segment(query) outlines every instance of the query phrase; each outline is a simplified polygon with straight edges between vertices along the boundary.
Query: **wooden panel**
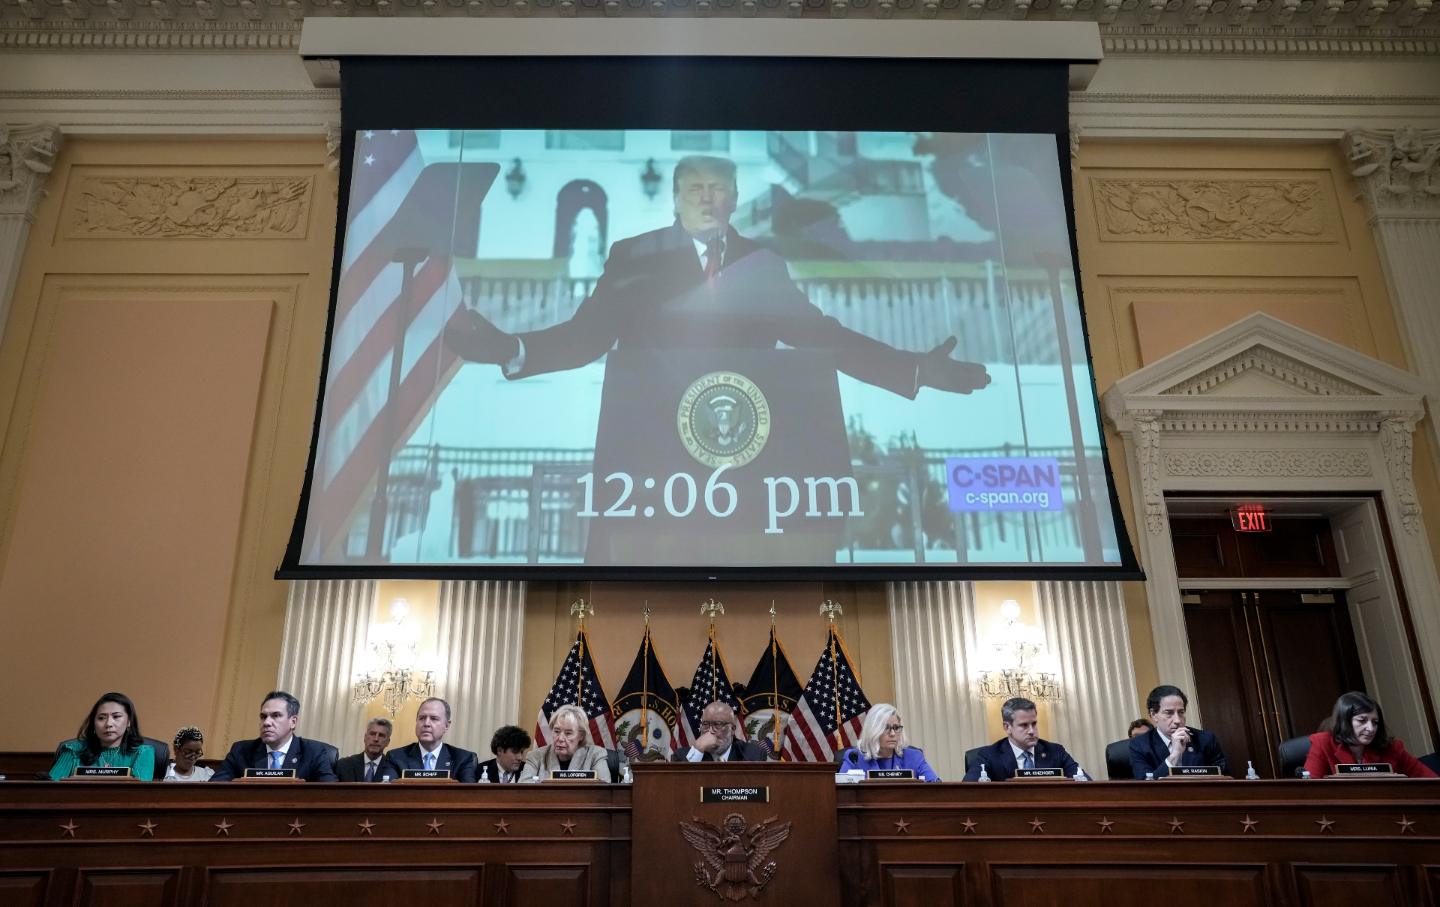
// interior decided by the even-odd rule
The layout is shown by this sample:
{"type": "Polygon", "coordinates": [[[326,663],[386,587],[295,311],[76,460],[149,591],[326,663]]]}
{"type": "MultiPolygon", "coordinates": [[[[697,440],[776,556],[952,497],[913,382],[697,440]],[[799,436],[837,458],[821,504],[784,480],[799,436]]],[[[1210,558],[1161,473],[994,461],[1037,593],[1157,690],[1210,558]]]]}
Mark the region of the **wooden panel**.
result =
{"type": "Polygon", "coordinates": [[[1295,864],[1294,871],[1301,904],[1305,907],[1353,907],[1358,904],[1374,907],[1389,905],[1404,907],[1412,902],[1403,896],[1397,865],[1333,865],[1295,864]]]}
{"type": "Polygon", "coordinates": [[[885,907],[935,907],[939,905],[955,905],[959,907],[968,903],[964,886],[964,863],[919,865],[911,864],[881,864],[885,907]]]}
{"type": "Polygon", "coordinates": [[[312,907],[318,904],[423,902],[429,907],[472,907],[479,904],[481,869],[428,869],[408,866],[394,869],[365,868],[349,869],[291,869],[287,868],[211,871],[207,907],[312,907]]]}
{"type": "Polygon", "coordinates": [[[10,907],[41,907],[44,901],[50,875],[48,871],[37,871],[33,872],[0,872],[0,903],[10,907]]]}
{"type": "Polygon", "coordinates": [[[1259,601],[1261,643],[1273,685],[1280,740],[1314,733],[1329,715],[1338,696],[1350,690],[1364,690],[1365,684],[1348,609],[1342,593],[1335,593],[1333,602],[1303,602],[1298,592],[1266,590],[1255,594],[1259,601]]]}
{"type": "Polygon", "coordinates": [[[77,895],[77,907],[164,907],[175,904],[179,880],[179,868],[162,870],[122,871],[82,870],[77,895]]]}
{"type": "Polygon", "coordinates": [[[1268,738],[1261,712],[1259,665],[1251,644],[1251,636],[1239,600],[1239,593],[1229,592],[1202,592],[1200,604],[1184,604],[1184,613],[1195,678],[1195,689],[1188,691],[1192,702],[1204,703],[1205,728],[1216,734],[1226,755],[1231,773],[1244,777],[1247,761],[1253,761],[1258,771],[1267,777],[1273,777],[1272,754],[1279,741],[1268,738]]]}
{"type": "Polygon", "coordinates": [[[1106,907],[1152,907],[1162,902],[1168,907],[1244,907],[1248,905],[1263,907],[1272,903],[1265,890],[1263,866],[1157,866],[1149,864],[1114,864],[1075,866],[1044,865],[1002,866],[991,863],[991,879],[998,907],[1073,907],[1078,904],[1102,904],[1106,907]]]}
{"type": "Polygon", "coordinates": [[[503,904],[515,907],[527,907],[531,905],[544,905],[548,907],[565,907],[569,905],[583,905],[587,903],[587,869],[583,866],[508,865],[506,869],[506,883],[503,904]]]}

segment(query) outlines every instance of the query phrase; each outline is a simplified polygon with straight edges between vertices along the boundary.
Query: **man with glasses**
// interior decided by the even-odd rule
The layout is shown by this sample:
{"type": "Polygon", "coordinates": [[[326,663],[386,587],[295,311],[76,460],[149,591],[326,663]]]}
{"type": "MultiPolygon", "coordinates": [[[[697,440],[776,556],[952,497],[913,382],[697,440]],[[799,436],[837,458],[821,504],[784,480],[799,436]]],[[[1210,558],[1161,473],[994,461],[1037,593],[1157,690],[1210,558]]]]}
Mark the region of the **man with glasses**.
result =
{"type": "Polygon", "coordinates": [[[716,701],[706,706],[702,713],[699,724],[700,736],[686,749],[674,754],[672,762],[693,762],[734,761],[765,762],[764,750],[752,742],[735,738],[736,717],[732,708],[724,702],[716,701]]]}

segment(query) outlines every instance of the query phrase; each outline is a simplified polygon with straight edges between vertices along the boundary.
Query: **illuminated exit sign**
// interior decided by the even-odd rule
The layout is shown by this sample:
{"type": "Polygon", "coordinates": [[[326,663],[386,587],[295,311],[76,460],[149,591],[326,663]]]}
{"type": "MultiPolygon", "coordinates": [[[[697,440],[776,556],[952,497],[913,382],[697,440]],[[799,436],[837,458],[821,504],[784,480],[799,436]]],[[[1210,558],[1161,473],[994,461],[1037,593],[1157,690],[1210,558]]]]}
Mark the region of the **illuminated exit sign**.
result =
{"type": "Polygon", "coordinates": [[[1229,513],[1234,529],[1239,532],[1270,532],[1272,528],[1270,517],[1263,505],[1255,504],[1246,504],[1230,509],[1229,513]]]}

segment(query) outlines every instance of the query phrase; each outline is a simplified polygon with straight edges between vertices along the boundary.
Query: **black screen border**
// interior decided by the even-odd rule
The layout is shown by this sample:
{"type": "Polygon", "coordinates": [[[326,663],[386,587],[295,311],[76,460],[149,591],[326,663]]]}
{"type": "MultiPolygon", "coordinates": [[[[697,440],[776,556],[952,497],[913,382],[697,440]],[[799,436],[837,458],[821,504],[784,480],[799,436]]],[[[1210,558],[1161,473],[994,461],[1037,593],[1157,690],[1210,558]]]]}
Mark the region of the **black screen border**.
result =
{"type": "Polygon", "coordinates": [[[388,579],[575,581],[890,581],[949,580],[1135,581],[1144,580],[1121,509],[1100,413],[1079,265],[1068,120],[1068,61],[861,58],[631,57],[363,57],[341,57],[341,135],[339,185],[328,315],[310,447],[295,519],[277,579],[388,579]],[[319,440],[342,261],[357,129],[389,129],[713,129],[718,123],[728,129],[1049,133],[1055,137],[1072,261],[1091,391],[1120,563],[1106,566],[1051,564],[1000,565],[906,564],[767,566],[629,566],[505,564],[308,565],[300,563],[319,440]]]}

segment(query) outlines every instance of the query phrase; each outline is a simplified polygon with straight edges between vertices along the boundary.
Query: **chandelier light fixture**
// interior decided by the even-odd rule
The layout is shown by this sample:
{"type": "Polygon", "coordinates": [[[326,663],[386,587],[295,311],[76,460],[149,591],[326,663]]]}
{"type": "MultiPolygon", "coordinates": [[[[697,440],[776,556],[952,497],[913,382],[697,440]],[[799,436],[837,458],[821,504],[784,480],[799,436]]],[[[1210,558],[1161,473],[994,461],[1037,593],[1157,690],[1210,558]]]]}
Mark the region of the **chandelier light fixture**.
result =
{"type": "Polygon", "coordinates": [[[1061,698],[1061,687],[1058,670],[1045,648],[1043,634],[1039,628],[1019,621],[1020,605],[1016,600],[1006,599],[1001,606],[1001,623],[984,648],[979,671],[974,676],[974,689],[979,697],[985,699],[1025,698],[1037,702],[1054,701],[1061,698]]]}
{"type": "Polygon", "coordinates": [[[352,703],[362,705],[381,697],[386,712],[393,718],[409,699],[423,700],[434,694],[436,668],[432,657],[422,658],[416,655],[421,630],[414,620],[408,620],[409,606],[406,599],[398,598],[391,605],[389,623],[372,625],[366,648],[358,660],[361,665],[352,682],[352,703]]]}

